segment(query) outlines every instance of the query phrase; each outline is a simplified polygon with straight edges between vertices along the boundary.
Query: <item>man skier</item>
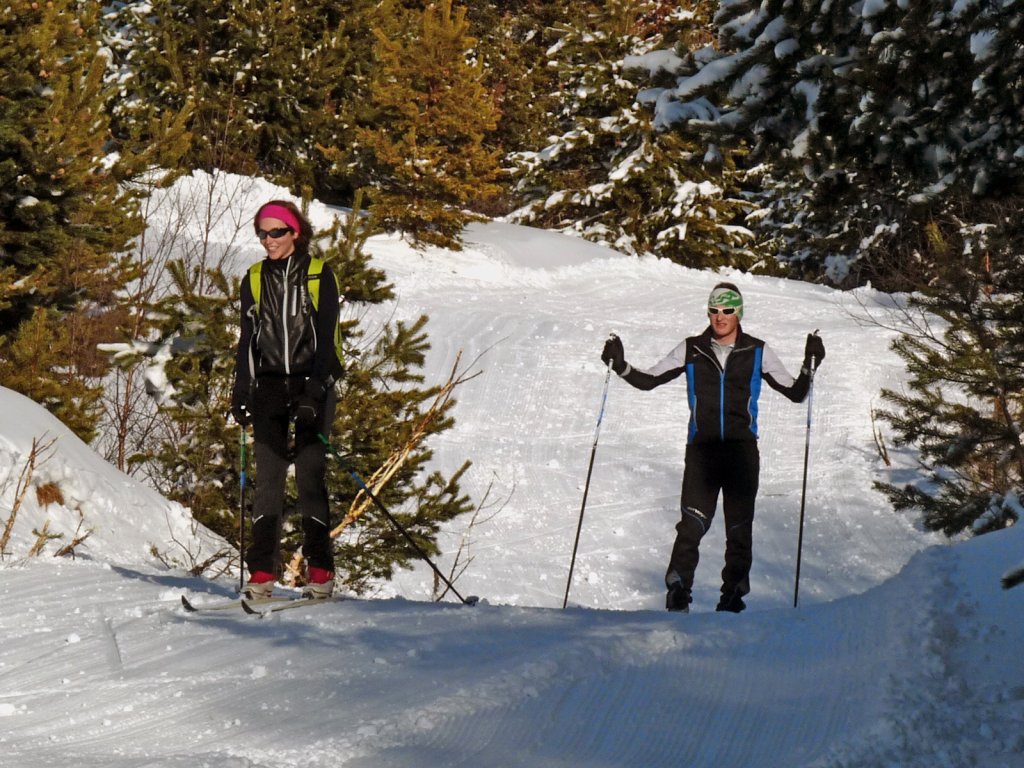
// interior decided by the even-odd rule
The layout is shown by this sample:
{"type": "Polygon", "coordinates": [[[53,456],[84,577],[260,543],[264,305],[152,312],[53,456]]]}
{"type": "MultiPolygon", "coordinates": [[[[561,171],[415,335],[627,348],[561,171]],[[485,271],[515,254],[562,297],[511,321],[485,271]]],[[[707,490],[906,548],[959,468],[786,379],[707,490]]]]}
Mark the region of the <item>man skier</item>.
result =
{"type": "Polygon", "coordinates": [[[801,374],[794,380],[767,343],[742,331],[743,301],[740,291],[733,283],[718,283],[708,298],[709,326],[701,335],[687,338],[651,369],[639,370],[626,363],[622,341],[614,334],[605,344],[600,358],[606,365],[610,363],[615,373],[637,389],[650,390],[685,374],[690,413],[681,501],[681,520],[676,526],[677,533],[665,578],[667,590],[666,606],[669,611],[688,612],[701,539],[710,528],[721,492],[726,529],[726,549],[718,611],[740,612],[746,607],[742,598],[750,592],[749,576],[752,560],[752,527],[759,476],[759,453],[757,445],[758,399],[763,382],[798,404],[808,393],[812,368],[826,356],[820,336],[808,334],[801,374]]]}

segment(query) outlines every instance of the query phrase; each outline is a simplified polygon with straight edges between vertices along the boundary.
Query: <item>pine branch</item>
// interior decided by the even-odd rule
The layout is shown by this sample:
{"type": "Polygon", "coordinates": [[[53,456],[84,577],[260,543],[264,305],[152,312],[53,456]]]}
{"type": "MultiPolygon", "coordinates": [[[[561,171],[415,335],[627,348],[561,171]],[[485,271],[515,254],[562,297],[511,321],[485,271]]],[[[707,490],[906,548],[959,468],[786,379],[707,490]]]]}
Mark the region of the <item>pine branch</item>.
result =
{"type": "MultiPolygon", "coordinates": [[[[459,350],[447,381],[438,390],[430,406],[422,413],[414,424],[406,440],[392,452],[379,468],[365,481],[372,494],[379,497],[380,493],[412,456],[415,450],[432,432],[432,427],[445,412],[451,402],[454,391],[457,387],[479,376],[481,371],[471,374],[458,371],[463,351],[459,350]]],[[[373,503],[371,498],[361,489],[354,498],[344,518],[330,533],[331,539],[336,539],[349,527],[362,517],[373,503]]],[[[301,573],[303,559],[301,553],[297,552],[285,568],[289,578],[297,580],[301,573]]]]}

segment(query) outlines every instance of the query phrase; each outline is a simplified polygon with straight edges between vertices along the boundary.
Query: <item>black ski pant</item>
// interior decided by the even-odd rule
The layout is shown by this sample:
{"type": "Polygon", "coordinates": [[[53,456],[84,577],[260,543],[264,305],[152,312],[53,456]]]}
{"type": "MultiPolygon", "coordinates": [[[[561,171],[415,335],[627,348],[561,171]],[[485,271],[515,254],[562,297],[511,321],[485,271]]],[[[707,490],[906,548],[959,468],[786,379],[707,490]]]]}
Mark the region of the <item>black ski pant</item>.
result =
{"type": "Polygon", "coordinates": [[[326,467],[326,448],[316,435],[318,431],[329,437],[336,404],[336,395],[333,389],[329,390],[319,416],[319,424],[309,428],[295,427],[293,445],[289,433],[293,427],[295,404],[305,385],[305,378],[300,376],[262,376],[257,378],[252,396],[256,487],[253,511],[252,543],[245,556],[249,572],[261,571],[277,573],[288,468],[294,462],[297,497],[296,510],[301,516],[303,535],[302,552],[309,566],[334,571],[333,547],[330,535],[330,516],[325,477],[326,467]]]}
{"type": "Polygon", "coordinates": [[[692,591],[695,571],[699,560],[699,544],[711,526],[720,493],[726,529],[725,564],[721,574],[723,599],[740,598],[750,592],[749,575],[752,562],[752,527],[759,480],[759,453],[756,440],[687,445],[681,499],[681,519],[676,528],[677,533],[666,575],[667,587],[679,581],[688,594],[692,591]]]}

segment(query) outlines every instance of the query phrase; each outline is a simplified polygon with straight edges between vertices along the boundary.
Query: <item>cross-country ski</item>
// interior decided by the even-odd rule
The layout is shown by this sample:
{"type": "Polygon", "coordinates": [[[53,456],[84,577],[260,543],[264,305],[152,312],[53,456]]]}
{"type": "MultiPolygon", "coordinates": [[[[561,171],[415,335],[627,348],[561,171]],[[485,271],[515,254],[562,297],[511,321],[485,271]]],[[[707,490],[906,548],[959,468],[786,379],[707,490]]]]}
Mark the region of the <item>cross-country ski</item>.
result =
{"type": "MultiPolygon", "coordinates": [[[[227,600],[218,600],[210,602],[193,602],[182,594],[181,599],[182,606],[187,613],[213,612],[237,609],[244,609],[245,600],[241,598],[234,598],[227,600]]],[[[253,599],[248,601],[249,605],[264,605],[288,601],[293,598],[283,596],[260,598],[253,599]]]]}
{"type": "Polygon", "coordinates": [[[343,596],[338,595],[324,598],[302,597],[289,598],[274,601],[241,599],[241,607],[246,614],[264,617],[281,611],[316,605],[340,602],[344,600],[343,596]]]}

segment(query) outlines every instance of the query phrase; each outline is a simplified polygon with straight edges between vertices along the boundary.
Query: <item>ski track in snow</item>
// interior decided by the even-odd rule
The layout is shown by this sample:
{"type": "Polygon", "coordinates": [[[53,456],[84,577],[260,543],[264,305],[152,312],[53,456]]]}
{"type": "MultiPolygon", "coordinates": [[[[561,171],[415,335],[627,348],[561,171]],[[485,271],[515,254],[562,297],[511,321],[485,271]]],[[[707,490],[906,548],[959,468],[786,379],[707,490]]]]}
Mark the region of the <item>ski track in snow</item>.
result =
{"type": "Polygon", "coordinates": [[[356,601],[289,612],[288,618],[257,619],[239,614],[186,617],[172,605],[182,581],[156,575],[126,587],[122,573],[86,565],[71,569],[80,589],[90,589],[104,598],[67,615],[49,593],[32,594],[38,567],[8,572],[4,591],[39,607],[17,624],[4,619],[5,655],[25,656],[24,645],[35,647],[35,658],[12,669],[3,664],[3,700],[15,707],[18,739],[4,738],[4,753],[35,760],[74,753],[80,765],[174,765],[166,759],[236,760],[238,765],[453,765],[668,765],[682,757],[687,764],[794,765],[817,753],[873,704],[877,693],[864,665],[890,663],[870,651],[880,632],[871,601],[862,601],[860,621],[843,620],[839,634],[826,613],[812,622],[794,622],[782,634],[775,620],[747,622],[740,637],[734,616],[713,615],[681,617],[645,612],[625,620],[601,611],[418,605],[404,601],[356,601]],[[812,734],[787,727],[796,707],[818,713],[812,734]],[[335,661],[323,668],[301,663],[304,652],[335,661]],[[281,749],[274,745],[311,739],[307,749],[281,749]],[[819,688],[815,682],[825,666],[834,686],[819,688]],[[695,687],[692,683],[712,674],[715,687],[695,687]],[[163,605],[139,599],[155,592],[166,598],[163,605]],[[715,741],[698,737],[710,731],[733,736],[715,741]],[[766,761],[765,755],[792,756],[793,763],[766,761]],[[367,715],[359,711],[363,700],[373,703],[367,715]],[[405,631],[392,637],[398,619],[405,631]],[[798,692],[791,701],[778,692],[798,692]]]}
{"type": "MultiPolygon", "coordinates": [[[[1024,633],[1009,630],[1004,610],[1020,610],[1024,600],[1007,593],[1006,605],[984,613],[969,591],[958,590],[959,567],[947,548],[936,548],[916,556],[900,576],[862,594],[807,609],[679,616],[656,612],[619,612],[354,600],[292,611],[263,620],[237,613],[186,615],[176,605],[182,591],[210,589],[202,580],[82,562],[61,567],[65,581],[55,582],[48,562],[4,570],[3,597],[32,608],[0,617],[0,714],[4,714],[0,749],[12,767],[60,764],[70,754],[84,768],[162,766],[442,766],[810,766],[967,765],[969,756],[987,749],[993,766],[1010,766],[1024,744],[1024,679],[1017,664],[990,680],[973,671],[976,658],[1013,649],[1024,633]],[[67,606],[54,594],[53,583],[74,583],[67,606]],[[936,745],[924,758],[921,743],[936,745]]],[[[1011,562],[1016,550],[1008,540],[1001,559],[1011,562]]]]}

